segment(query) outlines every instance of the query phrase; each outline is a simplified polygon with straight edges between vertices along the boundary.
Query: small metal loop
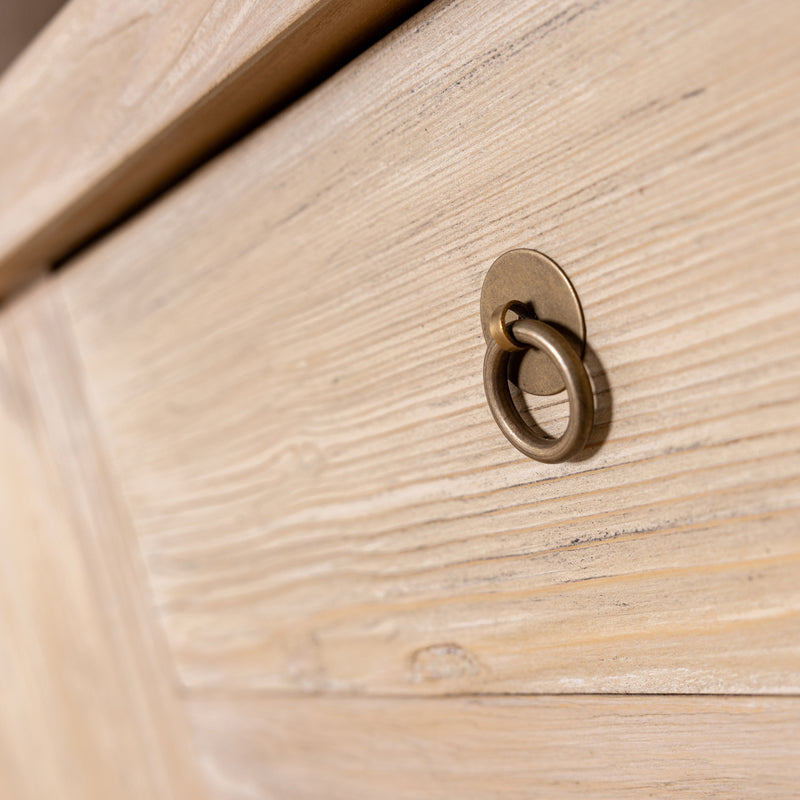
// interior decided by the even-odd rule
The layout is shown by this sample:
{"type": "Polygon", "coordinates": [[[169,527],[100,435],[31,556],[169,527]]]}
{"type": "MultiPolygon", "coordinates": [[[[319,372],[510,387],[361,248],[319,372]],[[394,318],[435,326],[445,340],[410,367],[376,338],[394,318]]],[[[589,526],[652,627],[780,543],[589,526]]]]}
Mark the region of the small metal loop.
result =
{"type": "Polygon", "coordinates": [[[564,336],[554,328],[539,320],[521,319],[510,324],[510,338],[527,346],[534,346],[547,353],[558,368],[565,382],[569,401],[570,415],[566,430],[560,437],[553,439],[537,435],[525,421],[512,400],[508,379],[508,364],[511,353],[502,349],[494,340],[489,343],[484,362],[484,386],[489,407],[496,422],[505,436],[520,452],[533,459],[548,463],[557,463],[573,457],[583,449],[593,426],[594,416],[594,405],[592,389],[583,362],[564,336]]]}
{"type": "Polygon", "coordinates": [[[506,318],[509,311],[516,313],[519,318],[537,318],[523,303],[513,300],[496,308],[491,315],[489,323],[489,329],[492,339],[497,343],[499,347],[507,352],[517,352],[527,349],[527,345],[522,345],[515,340],[511,334],[506,318]]]}

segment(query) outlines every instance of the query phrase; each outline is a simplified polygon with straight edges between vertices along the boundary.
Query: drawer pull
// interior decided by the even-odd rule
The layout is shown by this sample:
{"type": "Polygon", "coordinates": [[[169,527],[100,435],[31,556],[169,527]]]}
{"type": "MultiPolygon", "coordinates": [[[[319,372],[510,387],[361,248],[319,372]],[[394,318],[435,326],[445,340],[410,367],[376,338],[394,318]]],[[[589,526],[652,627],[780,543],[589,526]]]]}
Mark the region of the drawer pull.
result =
{"type": "Polygon", "coordinates": [[[522,453],[536,460],[549,463],[565,461],[577,455],[585,445],[593,426],[594,404],[592,389],[582,358],[585,331],[582,310],[573,287],[559,266],[543,254],[530,250],[514,250],[504,254],[492,266],[485,280],[481,301],[481,315],[488,346],[483,371],[485,393],[493,417],[507,439],[522,453]],[[531,394],[553,394],[566,388],[569,402],[570,415],[566,429],[559,438],[549,438],[531,427],[517,408],[511,394],[510,381],[531,394]],[[508,313],[516,314],[517,320],[507,322],[508,313]]]}

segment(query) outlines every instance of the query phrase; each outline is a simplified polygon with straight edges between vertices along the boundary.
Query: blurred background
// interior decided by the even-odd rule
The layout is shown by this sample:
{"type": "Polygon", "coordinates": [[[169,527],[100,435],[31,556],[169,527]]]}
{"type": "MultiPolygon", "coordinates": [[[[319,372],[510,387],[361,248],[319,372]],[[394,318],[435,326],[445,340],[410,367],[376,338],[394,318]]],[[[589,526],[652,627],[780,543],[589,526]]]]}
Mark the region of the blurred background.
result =
{"type": "Polygon", "coordinates": [[[0,74],[4,71],[39,31],[65,3],[67,0],[0,0],[0,74]]]}

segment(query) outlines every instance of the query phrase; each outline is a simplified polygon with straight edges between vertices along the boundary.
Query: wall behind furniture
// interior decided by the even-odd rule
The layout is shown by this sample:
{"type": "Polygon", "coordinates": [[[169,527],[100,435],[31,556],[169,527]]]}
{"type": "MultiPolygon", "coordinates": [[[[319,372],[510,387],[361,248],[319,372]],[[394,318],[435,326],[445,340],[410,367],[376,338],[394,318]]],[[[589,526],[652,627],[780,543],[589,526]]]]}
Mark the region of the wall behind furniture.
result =
{"type": "Polygon", "coordinates": [[[4,71],[44,26],[64,4],[66,0],[1,0],[0,5],[0,74],[4,71]]]}

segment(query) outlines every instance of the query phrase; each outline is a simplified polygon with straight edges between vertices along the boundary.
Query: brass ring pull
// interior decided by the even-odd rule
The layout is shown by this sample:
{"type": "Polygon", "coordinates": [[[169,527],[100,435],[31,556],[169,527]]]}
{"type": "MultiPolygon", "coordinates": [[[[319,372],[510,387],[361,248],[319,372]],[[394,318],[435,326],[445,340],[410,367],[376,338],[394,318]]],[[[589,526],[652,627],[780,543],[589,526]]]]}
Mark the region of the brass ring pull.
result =
{"type": "Polygon", "coordinates": [[[485,357],[483,374],[486,397],[495,421],[511,444],[528,457],[547,463],[561,462],[577,455],[583,448],[593,427],[594,407],[592,388],[581,358],[560,332],[542,321],[525,318],[506,324],[505,315],[508,310],[516,310],[512,302],[497,309],[493,315],[492,334],[485,357]],[[508,379],[508,366],[511,351],[527,347],[535,347],[545,352],[557,367],[565,383],[569,401],[570,415],[566,429],[562,435],[555,439],[537,435],[521,416],[512,399],[508,379]]]}

